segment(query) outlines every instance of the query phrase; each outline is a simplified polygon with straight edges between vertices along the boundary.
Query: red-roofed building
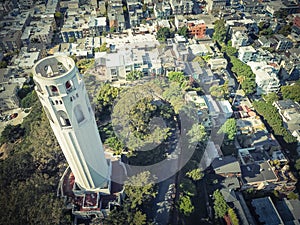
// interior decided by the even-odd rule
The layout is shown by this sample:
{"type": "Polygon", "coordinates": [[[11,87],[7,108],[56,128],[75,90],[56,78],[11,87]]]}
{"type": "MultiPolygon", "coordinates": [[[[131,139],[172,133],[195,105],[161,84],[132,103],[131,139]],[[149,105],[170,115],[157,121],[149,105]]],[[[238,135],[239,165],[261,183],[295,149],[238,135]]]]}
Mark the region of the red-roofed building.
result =
{"type": "Polygon", "coordinates": [[[298,15],[297,14],[294,18],[293,25],[298,27],[299,29],[300,27],[300,16],[298,15]]]}
{"type": "Polygon", "coordinates": [[[196,20],[194,21],[188,21],[187,24],[190,36],[194,36],[197,39],[204,38],[206,34],[206,25],[204,21],[202,20],[196,20]]]}

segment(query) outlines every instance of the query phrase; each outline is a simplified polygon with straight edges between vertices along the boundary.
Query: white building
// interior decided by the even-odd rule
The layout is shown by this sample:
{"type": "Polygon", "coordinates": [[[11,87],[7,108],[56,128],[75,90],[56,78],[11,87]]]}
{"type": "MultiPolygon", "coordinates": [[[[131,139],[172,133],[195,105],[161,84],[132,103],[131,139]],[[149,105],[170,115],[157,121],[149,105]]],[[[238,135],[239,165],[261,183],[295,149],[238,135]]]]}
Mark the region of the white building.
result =
{"type": "Polygon", "coordinates": [[[274,69],[275,68],[269,65],[264,61],[261,62],[249,62],[247,63],[251,68],[256,77],[257,91],[257,95],[266,94],[272,92],[278,92],[280,88],[280,81],[277,76],[278,71],[274,69]]]}
{"type": "Polygon", "coordinates": [[[115,53],[109,53],[103,52],[95,53],[95,64],[96,68],[102,68],[105,70],[105,74],[108,80],[113,81],[121,80],[125,80],[128,73],[135,70],[142,72],[144,76],[155,74],[162,74],[162,67],[161,62],[159,57],[159,53],[158,49],[154,49],[150,51],[143,49],[126,49],[124,50],[120,50],[115,53]]]}
{"type": "Polygon", "coordinates": [[[250,61],[255,61],[256,54],[256,50],[251,46],[242,46],[241,48],[240,46],[238,53],[238,57],[242,62],[246,63],[250,61]]]}
{"type": "Polygon", "coordinates": [[[238,48],[242,46],[246,46],[248,42],[248,36],[246,32],[247,31],[246,28],[243,30],[234,31],[233,30],[231,39],[232,41],[232,47],[238,48]]]}
{"type": "Polygon", "coordinates": [[[81,75],[78,71],[73,60],[67,56],[62,55],[58,56],[50,56],[39,61],[33,68],[34,80],[36,84],[36,90],[41,103],[48,118],[51,126],[71,169],[75,177],[75,180],[79,187],[85,190],[106,190],[109,185],[110,168],[104,155],[102,143],[99,135],[94,116],[81,75]]]}
{"type": "Polygon", "coordinates": [[[210,66],[211,70],[226,69],[227,65],[227,60],[224,58],[217,58],[215,59],[209,59],[208,64],[210,66]]]}

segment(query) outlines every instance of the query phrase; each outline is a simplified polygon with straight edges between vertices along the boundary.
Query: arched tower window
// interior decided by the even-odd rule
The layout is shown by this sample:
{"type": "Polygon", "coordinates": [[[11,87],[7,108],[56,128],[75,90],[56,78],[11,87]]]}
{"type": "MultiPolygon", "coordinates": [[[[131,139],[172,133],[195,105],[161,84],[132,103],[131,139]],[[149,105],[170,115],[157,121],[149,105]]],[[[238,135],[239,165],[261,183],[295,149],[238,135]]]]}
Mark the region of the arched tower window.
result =
{"type": "Polygon", "coordinates": [[[44,106],[44,110],[46,114],[46,115],[51,122],[54,123],[53,119],[47,107],[44,106]]]}
{"type": "Polygon", "coordinates": [[[74,89],[74,85],[72,81],[73,80],[68,80],[65,84],[66,92],[69,93],[74,89]]]}
{"type": "Polygon", "coordinates": [[[57,112],[58,116],[58,121],[59,119],[60,124],[62,127],[66,127],[71,126],[71,125],[68,115],[63,111],[61,110],[57,112]]]}
{"type": "Polygon", "coordinates": [[[49,87],[49,92],[50,96],[58,96],[59,95],[58,88],[56,86],[52,85],[50,86],[49,87]]]}
{"type": "Polygon", "coordinates": [[[74,111],[75,116],[78,123],[81,123],[85,118],[84,119],[84,115],[83,113],[80,105],[76,105],[78,106],[75,106],[74,111]]]}

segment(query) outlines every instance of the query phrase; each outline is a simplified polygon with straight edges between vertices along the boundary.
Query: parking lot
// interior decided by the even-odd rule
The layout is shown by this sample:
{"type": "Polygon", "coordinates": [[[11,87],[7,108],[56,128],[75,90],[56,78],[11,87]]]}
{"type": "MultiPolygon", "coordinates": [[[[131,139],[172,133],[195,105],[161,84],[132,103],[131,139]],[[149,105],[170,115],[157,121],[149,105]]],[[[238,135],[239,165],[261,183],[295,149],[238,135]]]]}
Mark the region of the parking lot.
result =
{"type": "Polygon", "coordinates": [[[1,116],[2,120],[0,120],[0,133],[2,133],[2,132],[6,126],[10,124],[12,125],[16,125],[22,123],[24,116],[25,118],[28,114],[29,113],[25,113],[21,108],[17,108],[19,109],[16,109],[4,112],[1,116]]]}

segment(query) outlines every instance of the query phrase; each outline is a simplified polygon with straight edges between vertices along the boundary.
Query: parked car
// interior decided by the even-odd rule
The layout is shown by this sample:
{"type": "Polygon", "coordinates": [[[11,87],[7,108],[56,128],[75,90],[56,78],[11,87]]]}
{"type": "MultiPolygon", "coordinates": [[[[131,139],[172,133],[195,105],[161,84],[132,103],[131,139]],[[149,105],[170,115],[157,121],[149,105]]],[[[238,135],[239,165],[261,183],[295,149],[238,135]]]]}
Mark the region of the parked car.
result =
{"type": "Polygon", "coordinates": [[[17,117],[18,115],[18,113],[14,113],[10,115],[10,118],[13,119],[17,117]]]}

